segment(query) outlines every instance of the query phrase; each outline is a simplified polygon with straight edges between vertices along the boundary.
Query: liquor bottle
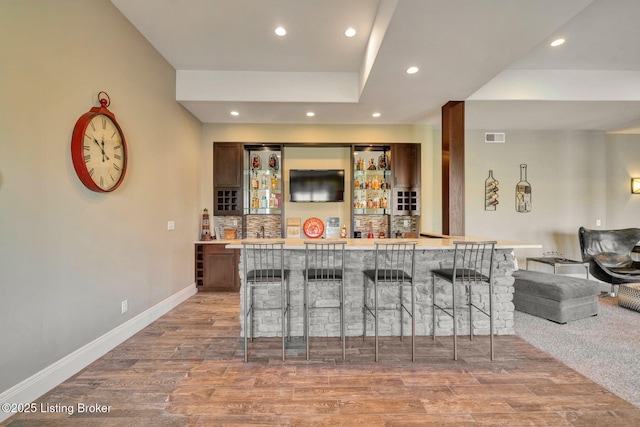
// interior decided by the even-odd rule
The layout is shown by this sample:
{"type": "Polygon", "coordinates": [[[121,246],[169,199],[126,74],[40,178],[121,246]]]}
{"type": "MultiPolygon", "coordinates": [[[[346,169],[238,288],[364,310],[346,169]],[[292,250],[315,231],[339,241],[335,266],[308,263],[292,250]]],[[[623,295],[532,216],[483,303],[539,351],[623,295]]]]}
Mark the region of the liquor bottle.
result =
{"type": "Polygon", "coordinates": [[[531,186],[527,180],[527,164],[520,164],[520,181],[516,186],[516,211],[522,213],[531,212],[531,186]]]}
{"type": "Polygon", "coordinates": [[[368,233],[367,238],[374,238],[375,236],[373,232],[373,228],[372,223],[371,221],[369,224],[369,229],[368,233]]]}
{"type": "Polygon", "coordinates": [[[272,176],[271,181],[272,190],[277,190],[278,188],[278,180],[276,176],[272,176]]]}

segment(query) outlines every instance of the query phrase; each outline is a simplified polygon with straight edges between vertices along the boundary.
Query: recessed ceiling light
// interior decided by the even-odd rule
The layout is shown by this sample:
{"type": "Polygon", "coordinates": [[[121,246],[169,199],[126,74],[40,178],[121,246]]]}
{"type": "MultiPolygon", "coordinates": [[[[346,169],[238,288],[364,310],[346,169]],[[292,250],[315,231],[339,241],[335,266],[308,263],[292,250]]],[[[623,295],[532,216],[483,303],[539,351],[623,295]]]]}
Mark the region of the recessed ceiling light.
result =
{"type": "Polygon", "coordinates": [[[307,112],[306,115],[308,117],[314,117],[315,115],[315,113],[313,112],[307,112]]]}
{"type": "Polygon", "coordinates": [[[561,45],[565,43],[565,39],[561,38],[555,39],[557,40],[552,41],[550,45],[553,47],[556,47],[561,45]]]}
{"type": "Polygon", "coordinates": [[[353,28],[351,27],[347,29],[344,34],[345,34],[346,37],[352,37],[356,35],[356,30],[353,28]]]}
{"type": "Polygon", "coordinates": [[[415,66],[411,66],[413,67],[410,67],[406,70],[407,74],[414,74],[418,72],[419,70],[419,68],[415,66]]]}
{"type": "Polygon", "coordinates": [[[239,116],[239,112],[237,111],[232,111],[229,113],[233,116],[239,116]]]}
{"type": "Polygon", "coordinates": [[[285,28],[280,26],[275,29],[275,34],[282,37],[283,36],[287,33],[285,28]]]}
{"type": "Polygon", "coordinates": [[[381,116],[381,113],[377,112],[376,112],[372,114],[372,117],[377,118],[381,116]]]}

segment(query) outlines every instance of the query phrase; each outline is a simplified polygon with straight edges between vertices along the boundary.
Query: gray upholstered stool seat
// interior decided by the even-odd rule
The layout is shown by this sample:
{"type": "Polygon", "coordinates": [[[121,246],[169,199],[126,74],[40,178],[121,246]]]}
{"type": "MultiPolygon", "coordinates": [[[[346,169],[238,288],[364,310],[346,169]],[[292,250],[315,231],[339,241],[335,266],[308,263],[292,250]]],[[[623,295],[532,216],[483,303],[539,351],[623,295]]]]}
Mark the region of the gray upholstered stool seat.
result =
{"type": "Polygon", "coordinates": [[[515,279],[514,288],[514,304],[516,310],[527,313],[559,323],[565,323],[598,314],[598,297],[600,293],[600,286],[598,282],[575,277],[525,270],[519,270],[512,273],[515,279]]]}

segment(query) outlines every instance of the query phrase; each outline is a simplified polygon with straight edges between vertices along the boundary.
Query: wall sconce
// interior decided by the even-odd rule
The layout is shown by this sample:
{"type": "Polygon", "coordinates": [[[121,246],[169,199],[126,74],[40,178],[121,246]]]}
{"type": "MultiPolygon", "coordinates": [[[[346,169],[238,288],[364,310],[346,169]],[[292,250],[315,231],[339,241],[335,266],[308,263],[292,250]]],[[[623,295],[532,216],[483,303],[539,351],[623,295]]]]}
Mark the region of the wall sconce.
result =
{"type": "Polygon", "coordinates": [[[640,178],[631,178],[631,193],[634,194],[640,194],[640,178]]]}

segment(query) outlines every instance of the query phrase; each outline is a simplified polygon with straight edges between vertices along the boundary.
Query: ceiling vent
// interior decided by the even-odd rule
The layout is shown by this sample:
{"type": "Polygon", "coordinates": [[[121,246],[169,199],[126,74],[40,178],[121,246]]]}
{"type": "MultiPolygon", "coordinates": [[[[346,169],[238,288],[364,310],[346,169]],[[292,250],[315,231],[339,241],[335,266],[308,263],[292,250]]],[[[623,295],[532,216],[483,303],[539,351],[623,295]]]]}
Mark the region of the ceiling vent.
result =
{"type": "Polygon", "coordinates": [[[485,143],[505,143],[505,133],[503,132],[489,132],[485,133],[485,143]]]}

